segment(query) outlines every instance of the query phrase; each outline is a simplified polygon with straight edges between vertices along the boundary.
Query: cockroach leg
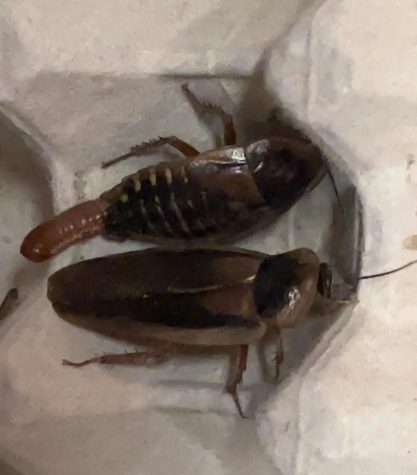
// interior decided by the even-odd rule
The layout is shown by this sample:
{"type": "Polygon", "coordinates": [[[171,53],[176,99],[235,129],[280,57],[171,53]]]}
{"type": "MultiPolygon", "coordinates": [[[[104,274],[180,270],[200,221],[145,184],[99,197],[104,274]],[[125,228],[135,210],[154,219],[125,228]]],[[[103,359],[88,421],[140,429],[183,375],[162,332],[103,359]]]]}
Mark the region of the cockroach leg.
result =
{"type": "MultiPolygon", "coordinates": [[[[182,153],[184,156],[189,157],[193,157],[198,156],[200,152],[192,146],[191,145],[175,136],[171,136],[167,138],[167,143],[182,153]]],[[[160,137],[160,139],[164,140],[164,139],[160,137]]]]}
{"type": "Polygon", "coordinates": [[[182,87],[183,92],[189,101],[195,111],[198,115],[202,115],[206,113],[212,113],[217,115],[222,121],[224,129],[224,141],[225,145],[236,145],[236,133],[234,125],[233,118],[230,114],[226,112],[219,106],[213,104],[209,102],[203,102],[198,99],[189,89],[188,84],[184,84],[182,87]]]}
{"type": "Polygon", "coordinates": [[[184,141],[175,136],[171,136],[167,137],[161,137],[144,142],[138,145],[133,146],[128,153],[125,154],[106,162],[102,162],[102,168],[107,168],[117,163],[134,156],[139,157],[153,152],[165,145],[170,145],[179,151],[187,157],[193,157],[199,155],[199,151],[184,141]]]}
{"type": "Polygon", "coordinates": [[[283,345],[282,340],[282,335],[280,330],[278,328],[277,333],[277,344],[275,358],[275,379],[279,381],[280,371],[280,367],[283,361],[284,357],[283,345]]]}
{"type": "Polygon", "coordinates": [[[171,352],[158,350],[156,351],[150,351],[132,352],[120,354],[116,354],[110,353],[88,359],[84,361],[76,363],[65,359],[62,360],[62,364],[66,366],[77,367],[82,367],[93,363],[114,365],[119,364],[128,364],[147,365],[148,363],[159,364],[166,360],[169,356],[171,352]]]}
{"type": "Polygon", "coordinates": [[[248,345],[239,345],[239,352],[237,360],[237,364],[233,371],[233,375],[231,379],[228,383],[226,387],[226,391],[231,395],[233,399],[240,416],[243,418],[246,418],[242,410],[239,399],[237,393],[237,386],[242,380],[243,374],[246,369],[247,365],[248,349],[248,345]]]}
{"type": "Polygon", "coordinates": [[[100,356],[94,357],[81,362],[77,363],[64,359],[62,361],[63,365],[75,367],[82,367],[92,363],[105,364],[130,364],[145,365],[150,362],[154,364],[159,364],[166,360],[170,356],[183,350],[184,346],[180,344],[168,342],[170,343],[162,343],[158,345],[158,349],[143,351],[125,352],[121,354],[115,353],[107,353],[100,356]]]}

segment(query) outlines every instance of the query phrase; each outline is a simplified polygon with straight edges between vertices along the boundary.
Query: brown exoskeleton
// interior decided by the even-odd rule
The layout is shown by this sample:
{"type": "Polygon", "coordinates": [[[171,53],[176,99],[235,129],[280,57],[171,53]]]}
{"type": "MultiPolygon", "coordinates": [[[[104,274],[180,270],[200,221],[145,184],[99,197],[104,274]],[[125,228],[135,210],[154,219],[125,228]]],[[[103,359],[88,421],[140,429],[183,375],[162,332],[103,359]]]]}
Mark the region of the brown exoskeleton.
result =
{"type": "Polygon", "coordinates": [[[120,239],[139,239],[156,243],[222,243],[232,241],[258,227],[271,221],[287,211],[302,196],[314,188],[329,170],[319,148],[306,140],[281,136],[266,138],[241,146],[236,145],[236,135],[232,117],[220,107],[198,101],[185,85],[183,90],[192,103],[204,112],[213,112],[221,118],[224,126],[224,147],[201,153],[192,146],[175,136],[163,137],[132,147],[130,152],[103,165],[108,166],[133,156],[138,156],[168,145],[180,151],[186,158],[142,168],[137,172],[124,178],[122,182],[96,199],[76,205],[35,228],[26,236],[21,246],[21,254],[33,261],[43,261],[58,253],[71,244],[97,234],[120,239]]]}
{"type": "MultiPolygon", "coordinates": [[[[154,343],[149,350],[120,354],[106,354],[78,363],[62,360],[65,365],[81,367],[91,363],[110,364],[143,364],[149,361],[157,363],[177,353],[203,347],[235,347],[239,353],[237,364],[226,389],[232,396],[240,415],[244,415],[237,394],[237,388],[245,371],[249,345],[259,343],[270,331],[276,336],[276,373],[278,377],[283,355],[281,331],[298,325],[307,317],[317,294],[327,299],[332,298],[332,273],[327,265],[319,262],[318,256],[310,249],[302,248],[276,255],[271,255],[235,248],[200,248],[184,250],[153,248],[82,261],[55,272],[48,280],[48,297],[58,315],[73,324],[112,338],[139,345],[145,339],[154,343]]],[[[391,271],[359,277],[365,279],[387,275],[415,264],[417,260],[391,271]]]]}
{"type": "Polygon", "coordinates": [[[149,360],[162,361],[171,354],[195,347],[236,347],[240,353],[232,380],[227,384],[227,390],[233,397],[239,413],[243,415],[236,391],[245,370],[249,344],[257,343],[270,331],[275,333],[277,342],[276,359],[277,376],[283,356],[280,330],[296,326],[308,314],[317,292],[330,298],[331,274],[326,264],[321,264],[313,251],[304,248],[272,256],[257,252],[238,249],[200,249],[178,250],[153,248],[83,261],[59,270],[48,279],[48,297],[57,313],[63,318],[73,324],[113,338],[135,344],[140,343],[144,338],[153,340],[158,345],[152,350],[124,354],[106,354],[77,364],[64,360],[64,364],[78,367],[95,362],[104,364],[144,363],[149,360]]]}

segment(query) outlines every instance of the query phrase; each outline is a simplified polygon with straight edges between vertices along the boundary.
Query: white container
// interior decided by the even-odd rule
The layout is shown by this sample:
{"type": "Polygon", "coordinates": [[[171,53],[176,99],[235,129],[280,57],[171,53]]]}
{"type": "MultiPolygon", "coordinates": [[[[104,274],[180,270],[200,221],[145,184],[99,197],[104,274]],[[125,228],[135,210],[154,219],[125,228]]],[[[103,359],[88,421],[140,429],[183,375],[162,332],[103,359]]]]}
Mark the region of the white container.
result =
{"type": "MultiPolygon", "coordinates": [[[[0,323],[0,475],[35,475],[244,474],[325,475],[415,474],[417,470],[417,383],[416,268],[361,284],[358,305],[339,314],[317,318],[284,336],[287,353],[282,382],[277,386],[263,382],[254,350],[240,393],[253,418],[244,421],[237,417],[231,398],[221,392],[228,365],[224,357],[206,361],[178,358],[156,369],[91,366],[77,371],[61,366],[61,358],[79,359],[108,351],[124,351],[127,347],[68,325],[56,316],[45,296],[46,278],[52,271],[78,259],[143,247],[141,243],[116,244],[98,238],[71,248],[48,264],[31,264],[18,254],[25,233],[45,218],[86,198],[94,197],[152,158],[134,159],[102,172],[99,163],[127,151],[131,145],[161,135],[176,134],[202,150],[213,146],[213,138],[181,95],[180,86],[186,79],[198,95],[234,112],[241,140],[262,131],[268,114],[280,99],[289,113],[324,149],[332,162],[342,192],[355,185],[364,208],[364,274],[392,268],[416,257],[415,251],[404,249],[403,240],[417,232],[417,80],[417,9],[414,1],[360,0],[226,2],[75,1],[60,3],[49,0],[4,0],[1,13],[0,74],[0,232],[1,294],[17,284],[22,302],[12,315],[0,323]],[[268,46],[271,54],[260,64],[268,46]]],[[[356,231],[352,201],[346,200],[349,226],[342,241],[333,226],[334,199],[327,180],[302,200],[273,227],[238,244],[272,253],[306,244],[332,263],[341,255],[353,263],[356,231]]]]}

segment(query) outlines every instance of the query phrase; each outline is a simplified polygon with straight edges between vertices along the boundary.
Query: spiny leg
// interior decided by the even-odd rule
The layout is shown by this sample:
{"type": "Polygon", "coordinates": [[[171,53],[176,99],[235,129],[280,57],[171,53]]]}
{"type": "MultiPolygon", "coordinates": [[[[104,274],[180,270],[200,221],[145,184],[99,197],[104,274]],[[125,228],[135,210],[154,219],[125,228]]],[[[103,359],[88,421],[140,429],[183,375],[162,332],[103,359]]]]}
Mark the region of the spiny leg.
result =
{"type": "Polygon", "coordinates": [[[242,418],[246,418],[243,412],[238,398],[237,391],[237,386],[242,380],[243,373],[246,369],[247,365],[248,349],[248,345],[239,345],[239,352],[237,360],[237,364],[233,372],[231,380],[227,383],[226,390],[232,397],[239,413],[242,418]]]}
{"type": "Polygon", "coordinates": [[[161,137],[144,142],[138,145],[133,146],[128,153],[101,164],[103,169],[134,156],[142,156],[151,153],[165,145],[170,145],[182,153],[187,157],[193,157],[198,155],[199,151],[184,141],[175,136],[171,136],[167,137],[161,137]]]}
{"type": "Polygon", "coordinates": [[[225,145],[236,145],[236,133],[233,121],[233,116],[223,110],[220,106],[213,104],[209,102],[203,102],[198,99],[189,89],[188,84],[184,84],[182,87],[184,93],[196,112],[200,115],[207,113],[211,113],[215,114],[220,117],[222,121],[224,129],[224,141],[225,145]]]}
{"type": "Polygon", "coordinates": [[[275,376],[276,380],[278,380],[280,375],[280,366],[283,361],[284,357],[284,355],[282,337],[281,331],[278,328],[277,333],[277,344],[275,358],[275,376]]]}
{"type": "Polygon", "coordinates": [[[130,352],[121,354],[112,353],[108,353],[76,363],[65,359],[61,360],[63,365],[74,367],[82,367],[93,363],[104,364],[134,364],[145,365],[149,362],[156,364],[162,363],[164,361],[172,354],[179,350],[179,346],[170,345],[157,350],[141,351],[130,352]]]}

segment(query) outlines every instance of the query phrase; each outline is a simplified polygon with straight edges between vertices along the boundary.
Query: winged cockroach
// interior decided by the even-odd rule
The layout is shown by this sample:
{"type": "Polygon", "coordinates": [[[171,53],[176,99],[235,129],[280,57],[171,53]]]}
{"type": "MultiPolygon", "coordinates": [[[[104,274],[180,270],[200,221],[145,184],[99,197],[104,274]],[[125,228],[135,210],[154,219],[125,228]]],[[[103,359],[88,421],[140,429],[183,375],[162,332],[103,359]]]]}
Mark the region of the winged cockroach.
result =
{"type": "Polygon", "coordinates": [[[21,246],[21,254],[33,261],[44,261],[75,242],[99,234],[115,239],[137,239],[161,244],[190,243],[220,243],[231,242],[283,214],[303,196],[317,185],[325,174],[330,172],[319,148],[305,139],[286,136],[277,136],[255,141],[242,146],[237,145],[233,118],[220,107],[207,103],[201,103],[185,85],[182,90],[200,113],[211,112],[217,114],[223,122],[225,146],[202,153],[176,136],[163,137],[132,147],[128,153],[102,165],[106,167],[133,156],[139,156],[169,145],[183,154],[185,158],[146,167],[126,177],[116,186],[95,199],[76,205],[37,227],[27,234],[21,246]]]}
{"type": "Polygon", "coordinates": [[[281,329],[296,326],[308,313],[318,291],[328,298],[330,290],[331,274],[326,264],[321,264],[313,251],[304,248],[281,254],[270,256],[259,252],[222,248],[180,250],[153,248],[83,261],[69,266],[54,273],[48,280],[48,297],[58,315],[73,324],[110,337],[137,345],[145,338],[158,342],[157,349],[118,355],[104,355],[77,364],[64,361],[67,365],[82,366],[91,362],[114,364],[129,363],[163,359],[171,353],[190,347],[213,346],[236,347],[239,351],[239,361],[233,378],[226,387],[235,400],[238,410],[242,414],[236,391],[246,366],[248,345],[260,341],[270,329],[275,333],[277,341],[277,371],[282,360],[281,329]]]}
{"type": "MultiPolygon", "coordinates": [[[[73,324],[112,338],[137,345],[147,338],[156,344],[149,350],[124,354],[107,354],[76,363],[63,360],[64,364],[79,367],[92,363],[115,364],[158,362],[177,352],[198,347],[235,347],[240,353],[233,376],[225,388],[233,397],[239,413],[243,415],[236,391],[245,370],[249,344],[259,343],[271,331],[275,336],[277,344],[276,355],[277,377],[283,357],[281,330],[297,326],[308,315],[317,294],[330,300],[332,287],[332,273],[327,264],[319,262],[318,256],[311,249],[301,248],[285,253],[274,255],[234,248],[205,248],[182,250],[152,248],[78,262],[55,272],[48,280],[48,297],[58,315],[73,324]]],[[[381,276],[406,268],[410,264],[391,271],[358,277],[364,279],[381,276]]]]}

